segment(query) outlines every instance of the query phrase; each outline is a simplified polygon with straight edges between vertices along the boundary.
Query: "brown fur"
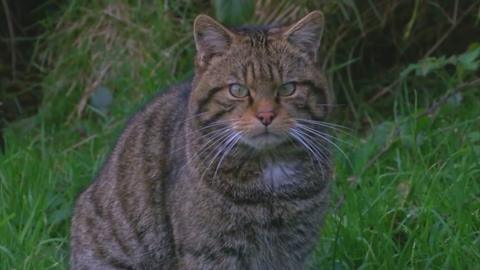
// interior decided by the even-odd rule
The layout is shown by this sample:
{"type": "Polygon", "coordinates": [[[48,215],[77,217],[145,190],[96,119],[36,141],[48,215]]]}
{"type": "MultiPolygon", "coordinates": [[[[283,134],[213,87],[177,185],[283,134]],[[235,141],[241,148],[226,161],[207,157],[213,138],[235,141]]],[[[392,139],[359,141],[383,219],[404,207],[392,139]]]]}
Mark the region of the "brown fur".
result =
{"type": "Polygon", "coordinates": [[[197,50],[195,79],[159,95],[130,120],[97,178],[77,200],[71,233],[71,269],[302,269],[314,247],[328,202],[328,189],[331,172],[329,149],[325,139],[330,136],[320,124],[327,116],[332,98],[315,60],[323,25],[323,18],[320,12],[312,12],[293,26],[280,28],[251,28],[227,29],[203,14],[195,20],[194,31],[197,50]],[[243,98],[233,97],[228,88],[233,82],[249,88],[249,95],[243,98]],[[296,90],[292,96],[279,96],[279,87],[286,82],[296,82],[296,90]],[[268,127],[262,124],[263,114],[275,117],[268,127]],[[296,129],[302,123],[306,126],[299,140],[300,129],[296,129]]]}

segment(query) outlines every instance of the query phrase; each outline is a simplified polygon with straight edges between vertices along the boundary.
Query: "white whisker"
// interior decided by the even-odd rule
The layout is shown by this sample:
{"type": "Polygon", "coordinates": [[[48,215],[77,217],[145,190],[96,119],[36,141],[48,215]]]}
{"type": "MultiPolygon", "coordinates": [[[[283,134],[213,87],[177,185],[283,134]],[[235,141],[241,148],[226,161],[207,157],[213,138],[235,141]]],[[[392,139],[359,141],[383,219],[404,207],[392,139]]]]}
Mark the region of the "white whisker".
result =
{"type": "Polygon", "coordinates": [[[351,131],[351,129],[347,127],[338,124],[323,122],[324,121],[319,121],[307,119],[294,119],[298,122],[296,123],[301,123],[311,125],[327,128],[340,132],[343,134],[350,136],[352,135],[348,132],[346,131],[351,131]]]}
{"type": "Polygon", "coordinates": [[[185,163],[182,168],[191,164],[191,162],[192,162],[198,158],[210,149],[215,148],[221,142],[225,139],[229,137],[230,133],[230,129],[228,128],[223,128],[225,129],[217,130],[210,133],[216,133],[211,136],[211,137],[207,138],[208,140],[199,148],[197,153],[194,154],[191,158],[187,159],[186,165],[185,163]]]}
{"type": "Polygon", "coordinates": [[[221,164],[224,159],[231,151],[236,145],[241,138],[241,134],[239,133],[232,135],[233,139],[230,144],[230,146],[228,146],[228,142],[226,148],[218,163],[213,176],[215,178],[219,169],[221,166],[221,164]]]}
{"type": "Polygon", "coordinates": [[[351,165],[351,162],[345,152],[334,142],[326,136],[325,137],[326,134],[319,131],[306,126],[305,125],[297,124],[298,128],[302,129],[310,134],[311,135],[305,134],[305,135],[309,137],[317,136],[318,137],[324,141],[330,144],[340,151],[348,161],[351,165]]]}
{"type": "Polygon", "coordinates": [[[290,135],[295,139],[302,145],[303,145],[309,154],[309,155],[314,157],[312,161],[314,165],[316,162],[323,176],[324,172],[321,164],[324,160],[320,153],[319,154],[318,149],[313,149],[311,145],[306,141],[303,135],[299,131],[295,129],[291,129],[290,131],[290,135]]]}
{"type": "MultiPolygon", "coordinates": [[[[210,135],[212,135],[212,137],[218,135],[214,133],[221,133],[229,129],[228,127],[222,127],[224,128],[217,129],[206,133],[199,136],[190,142],[190,144],[194,143],[206,138],[210,135]]],[[[181,147],[174,149],[174,151],[171,151],[170,154],[173,154],[181,150],[186,149],[187,145],[188,144],[186,144],[181,147]]]]}
{"type": "Polygon", "coordinates": [[[217,147],[211,151],[209,157],[213,154],[214,155],[211,159],[208,165],[204,170],[200,178],[203,179],[203,175],[204,176],[215,161],[220,155],[225,148],[234,138],[235,137],[231,135],[235,135],[234,131],[230,130],[228,131],[230,131],[227,135],[227,136],[217,143],[217,147]]]}

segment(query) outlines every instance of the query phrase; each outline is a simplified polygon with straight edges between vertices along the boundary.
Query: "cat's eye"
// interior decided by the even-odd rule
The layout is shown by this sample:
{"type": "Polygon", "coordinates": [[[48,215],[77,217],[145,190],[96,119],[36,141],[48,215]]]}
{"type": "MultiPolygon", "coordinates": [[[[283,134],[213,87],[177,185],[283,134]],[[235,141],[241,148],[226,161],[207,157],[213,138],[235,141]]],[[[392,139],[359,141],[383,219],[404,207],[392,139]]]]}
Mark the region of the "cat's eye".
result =
{"type": "Polygon", "coordinates": [[[249,90],[246,86],[239,84],[230,84],[229,87],[229,93],[233,96],[237,98],[243,98],[249,96],[249,90]]]}
{"type": "Polygon", "coordinates": [[[290,96],[294,94],[296,89],[296,83],[294,82],[290,82],[282,85],[278,88],[277,92],[279,96],[284,96],[282,97],[290,96]]]}

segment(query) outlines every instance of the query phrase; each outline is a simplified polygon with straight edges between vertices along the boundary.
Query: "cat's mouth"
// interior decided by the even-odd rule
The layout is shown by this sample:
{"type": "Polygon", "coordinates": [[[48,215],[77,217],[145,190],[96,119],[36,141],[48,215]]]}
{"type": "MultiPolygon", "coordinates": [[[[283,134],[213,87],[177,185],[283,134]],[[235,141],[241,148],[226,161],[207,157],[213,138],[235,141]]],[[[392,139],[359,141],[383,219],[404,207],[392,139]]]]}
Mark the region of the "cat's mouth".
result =
{"type": "Polygon", "coordinates": [[[286,140],[285,136],[283,136],[280,134],[275,133],[266,129],[266,130],[256,134],[249,136],[244,136],[243,141],[247,144],[255,148],[260,149],[267,148],[278,145],[286,140]]]}

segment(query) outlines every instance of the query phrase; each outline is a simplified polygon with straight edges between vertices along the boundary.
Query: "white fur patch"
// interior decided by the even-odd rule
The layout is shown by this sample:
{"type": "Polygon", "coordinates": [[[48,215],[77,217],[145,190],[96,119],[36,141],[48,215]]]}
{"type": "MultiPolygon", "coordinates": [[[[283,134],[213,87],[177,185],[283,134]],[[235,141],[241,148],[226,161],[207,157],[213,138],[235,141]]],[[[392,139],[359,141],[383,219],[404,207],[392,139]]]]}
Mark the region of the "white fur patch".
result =
{"type": "Polygon", "coordinates": [[[278,161],[276,162],[267,162],[263,171],[263,180],[267,183],[271,185],[271,187],[275,189],[283,185],[290,184],[296,181],[296,177],[297,173],[295,168],[299,165],[295,162],[278,161]]]}

